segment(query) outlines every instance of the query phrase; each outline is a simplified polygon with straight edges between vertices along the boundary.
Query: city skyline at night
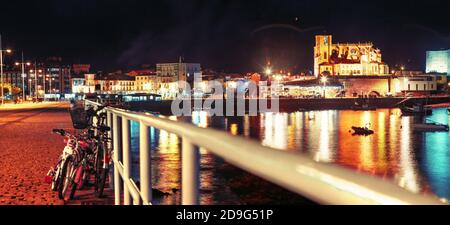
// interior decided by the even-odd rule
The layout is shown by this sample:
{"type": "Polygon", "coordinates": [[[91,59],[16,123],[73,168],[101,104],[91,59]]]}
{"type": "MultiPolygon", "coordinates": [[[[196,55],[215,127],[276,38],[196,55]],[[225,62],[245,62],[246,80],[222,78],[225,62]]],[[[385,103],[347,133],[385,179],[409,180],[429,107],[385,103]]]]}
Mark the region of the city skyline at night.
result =
{"type": "Polygon", "coordinates": [[[86,216],[92,216],[107,224],[109,219],[118,224],[120,219],[172,224],[281,224],[285,220],[299,224],[308,222],[337,223],[341,220],[361,223],[375,219],[401,224],[420,215],[430,220],[447,214],[432,209],[436,216],[390,208],[380,213],[360,207],[367,215],[337,207],[318,207],[325,205],[450,205],[450,24],[449,1],[439,0],[334,0],[26,0],[4,0],[0,5],[0,206],[12,206],[31,219],[37,218],[16,205],[55,205],[71,212],[52,211],[47,207],[32,208],[47,222],[90,221],[86,216]]]}
{"type": "Polygon", "coordinates": [[[59,56],[69,63],[91,63],[96,70],[134,69],[144,64],[153,64],[163,61],[176,61],[180,55],[188,61],[201,62],[205,67],[230,72],[260,71],[265,62],[270,61],[274,65],[296,71],[313,70],[313,57],[311,53],[314,45],[314,36],[318,34],[332,34],[336,40],[344,40],[350,42],[374,42],[383,52],[386,63],[392,67],[403,65],[412,70],[425,70],[425,52],[431,50],[448,49],[450,45],[449,31],[445,24],[446,16],[445,7],[437,7],[443,1],[429,1],[425,3],[409,4],[405,1],[300,1],[281,1],[276,3],[269,1],[193,1],[180,3],[176,1],[150,2],[144,3],[137,1],[122,3],[118,1],[27,1],[25,9],[20,7],[20,1],[6,2],[1,9],[0,18],[8,22],[1,26],[4,45],[19,51],[23,50],[29,58],[38,58],[42,60],[49,56],[59,56]],[[16,16],[22,13],[27,17],[16,16]]]}

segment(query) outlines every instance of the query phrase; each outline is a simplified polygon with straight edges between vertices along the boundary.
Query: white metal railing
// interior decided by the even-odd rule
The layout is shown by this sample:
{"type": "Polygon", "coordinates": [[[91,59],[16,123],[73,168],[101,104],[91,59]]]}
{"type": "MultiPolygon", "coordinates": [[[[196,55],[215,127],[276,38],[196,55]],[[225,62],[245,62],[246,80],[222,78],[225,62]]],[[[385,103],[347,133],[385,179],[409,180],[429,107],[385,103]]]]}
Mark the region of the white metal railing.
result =
{"type": "MultiPolygon", "coordinates": [[[[362,174],[350,169],[336,165],[316,162],[308,157],[266,147],[256,141],[237,136],[233,136],[223,131],[206,128],[201,128],[189,123],[179,122],[157,117],[146,113],[139,113],[116,108],[106,107],[108,125],[112,127],[112,132],[114,155],[114,182],[115,204],[152,204],[151,154],[149,143],[149,127],[164,130],[182,138],[182,185],[181,192],[183,205],[194,205],[199,204],[199,192],[200,184],[199,177],[200,155],[194,146],[202,147],[233,165],[321,204],[444,204],[436,196],[425,194],[415,194],[400,187],[392,181],[362,174]],[[140,187],[131,179],[130,132],[130,121],[137,121],[140,125],[139,135],[140,157],[139,163],[140,171],[140,187]],[[122,154],[122,160],[119,159],[119,150],[122,154]],[[121,182],[123,186],[123,200],[122,197],[121,182]]],[[[86,104],[97,105],[98,103],[86,100],[86,104]]]]}

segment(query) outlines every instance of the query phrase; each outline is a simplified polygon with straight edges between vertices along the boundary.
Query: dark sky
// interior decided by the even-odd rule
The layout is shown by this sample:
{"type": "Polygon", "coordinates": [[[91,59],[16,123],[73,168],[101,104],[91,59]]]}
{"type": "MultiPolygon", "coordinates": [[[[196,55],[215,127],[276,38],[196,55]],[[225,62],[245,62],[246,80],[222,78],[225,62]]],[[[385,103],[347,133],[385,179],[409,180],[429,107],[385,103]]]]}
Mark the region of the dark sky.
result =
{"type": "Polygon", "coordinates": [[[276,0],[197,0],[136,1],[98,0],[38,0],[1,1],[0,10],[0,32],[2,33],[4,45],[19,51],[23,49],[27,58],[43,58],[54,55],[61,56],[68,62],[79,63],[91,63],[95,69],[112,70],[122,68],[127,69],[136,68],[143,64],[154,64],[158,62],[175,62],[181,54],[188,62],[200,62],[204,68],[212,68],[231,72],[260,71],[269,58],[275,67],[293,68],[297,70],[312,67],[312,51],[315,34],[332,33],[334,41],[344,42],[371,41],[382,50],[383,58],[389,65],[404,64],[410,69],[424,69],[425,51],[432,49],[450,48],[450,20],[449,5],[444,1],[431,0],[425,1],[362,1],[276,0]]]}

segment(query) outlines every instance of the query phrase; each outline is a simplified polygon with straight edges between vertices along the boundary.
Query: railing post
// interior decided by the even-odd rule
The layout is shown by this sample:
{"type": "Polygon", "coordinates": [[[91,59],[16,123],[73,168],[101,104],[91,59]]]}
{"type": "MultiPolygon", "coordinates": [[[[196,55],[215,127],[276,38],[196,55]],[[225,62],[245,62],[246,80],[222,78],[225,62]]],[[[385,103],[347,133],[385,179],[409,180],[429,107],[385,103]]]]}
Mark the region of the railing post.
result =
{"type": "MultiPolygon", "coordinates": [[[[114,161],[117,162],[119,161],[119,153],[120,149],[119,144],[119,137],[120,139],[119,133],[119,129],[118,117],[115,113],[111,113],[112,115],[113,121],[112,119],[113,125],[113,143],[114,161]]],[[[115,205],[120,205],[121,203],[120,197],[121,193],[121,189],[120,182],[121,181],[120,176],[118,169],[118,166],[114,164],[114,189],[115,201],[115,205]]]]}
{"type": "Polygon", "coordinates": [[[130,205],[131,203],[131,198],[128,186],[127,185],[127,181],[128,183],[130,179],[131,169],[131,165],[130,144],[130,124],[128,119],[122,116],[122,155],[123,169],[124,191],[124,204],[126,205],[130,205]]]}
{"type": "Polygon", "coordinates": [[[145,204],[151,203],[152,199],[152,185],[151,162],[151,151],[149,141],[149,129],[141,120],[140,125],[140,133],[139,131],[140,142],[140,190],[142,197],[142,202],[145,204]]]}
{"type": "Polygon", "coordinates": [[[199,175],[199,170],[200,158],[199,151],[195,149],[194,145],[185,137],[182,137],[182,198],[182,205],[199,205],[199,190],[200,186],[199,175]]]}

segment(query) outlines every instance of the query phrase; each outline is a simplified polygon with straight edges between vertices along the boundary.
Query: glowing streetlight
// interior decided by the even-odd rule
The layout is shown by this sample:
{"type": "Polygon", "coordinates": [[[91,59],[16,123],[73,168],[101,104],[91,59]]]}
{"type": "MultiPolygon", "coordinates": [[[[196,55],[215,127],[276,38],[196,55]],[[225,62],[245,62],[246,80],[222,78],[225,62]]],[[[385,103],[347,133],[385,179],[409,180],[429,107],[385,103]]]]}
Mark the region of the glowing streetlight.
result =
{"type": "MultiPolygon", "coordinates": [[[[29,66],[32,65],[28,62],[25,63],[24,60],[23,51],[22,53],[22,59],[21,63],[17,62],[14,64],[17,66],[21,65],[22,71],[22,76],[21,74],[22,80],[22,98],[24,102],[26,100],[25,91],[25,80],[26,76],[25,71],[25,66],[29,66]]],[[[31,88],[30,86],[29,88],[31,88]]]]}
{"type": "Polygon", "coordinates": [[[272,69],[270,68],[266,68],[265,72],[267,76],[268,75],[271,75],[272,73],[272,69]]]}

